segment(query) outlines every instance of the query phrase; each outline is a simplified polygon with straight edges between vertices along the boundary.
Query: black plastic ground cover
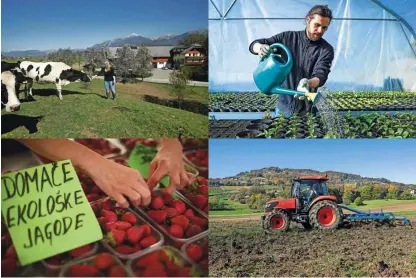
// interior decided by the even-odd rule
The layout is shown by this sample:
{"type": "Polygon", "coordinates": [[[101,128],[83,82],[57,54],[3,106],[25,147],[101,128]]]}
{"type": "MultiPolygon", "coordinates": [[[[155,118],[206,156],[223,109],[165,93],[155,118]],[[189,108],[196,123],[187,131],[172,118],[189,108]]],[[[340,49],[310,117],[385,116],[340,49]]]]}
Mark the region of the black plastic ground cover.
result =
{"type": "Polygon", "coordinates": [[[257,92],[243,92],[239,93],[210,93],[209,98],[209,112],[265,112],[269,111],[274,112],[276,108],[277,103],[278,95],[274,95],[268,96],[264,94],[257,92]]]}
{"type": "Polygon", "coordinates": [[[398,113],[394,115],[387,113],[382,114],[374,113],[370,113],[356,116],[347,113],[343,115],[341,124],[344,134],[340,136],[326,129],[320,116],[307,115],[302,117],[295,115],[288,119],[282,117],[278,117],[272,120],[256,120],[252,121],[248,120],[210,120],[209,125],[209,138],[288,138],[295,139],[308,138],[312,139],[319,138],[416,138],[416,114],[412,113],[398,113]]]}

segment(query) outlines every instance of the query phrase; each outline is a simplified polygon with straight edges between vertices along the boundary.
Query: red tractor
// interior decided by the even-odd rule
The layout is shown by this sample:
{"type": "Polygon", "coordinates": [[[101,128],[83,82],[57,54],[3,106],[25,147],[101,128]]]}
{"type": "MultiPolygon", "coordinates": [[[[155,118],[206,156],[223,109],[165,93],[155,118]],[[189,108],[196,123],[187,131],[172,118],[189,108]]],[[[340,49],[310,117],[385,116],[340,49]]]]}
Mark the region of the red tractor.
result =
{"type": "Polygon", "coordinates": [[[307,229],[314,227],[321,229],[335,229],[342,223],[344,216],[341,208],[337,204],[337,198],[329,194],[327,183],[328,177],[326,174],[325,176],[302,176],[294,180],[291,189],[292,198],[288,199],[275,199],[268,202],[265,206],[265,214],[261,217],[263,228],[267,231],[271,231],[276,230],[285,231],[289,228],[290,220],[302,224],[307,229]]]}

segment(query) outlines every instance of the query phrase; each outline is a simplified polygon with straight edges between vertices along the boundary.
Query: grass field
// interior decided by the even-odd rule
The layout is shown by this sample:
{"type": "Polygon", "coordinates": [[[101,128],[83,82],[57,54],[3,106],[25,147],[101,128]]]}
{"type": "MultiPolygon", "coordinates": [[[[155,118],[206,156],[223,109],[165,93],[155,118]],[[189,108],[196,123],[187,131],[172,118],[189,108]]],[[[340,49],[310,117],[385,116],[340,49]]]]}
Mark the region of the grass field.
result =
{"type": "MultiPolygon", "coordinates": [[[[60,101],[56,95],[55,85],[51,84],[44,85],[35,83],[33,91],[36,101],[22,102],[20,111],[8,114],[3,108],[2,113],[2,138],[82,138],[105,137],[110,138],[133,137],[151,138],[170,137],[178,137],[178,128],[182,128],[184,137],[196,137],[200,138],[207,137],[208,131],[208,117],[203,115],[142,101],[143,95],[150,95],[167,99],[171,98],[168,90],[170,85],[166,84],[143,83],[133,84],[116,84],[117,94],[116,100],[106,99],[102,80],[93,80],[87,90],[82,83],[73,83],[63,88],[63,101],[60,101]],[[29,130],[33,130],[35,125],[38,131],[30,134],[29,130]]],[[[191,95],[186,99],[199,101],[203,99],[204,89],[207,96],[208,88],[195,88],[195,94],[191,95]]],[[[23,98],[23,91],[19,96],[23,98]]]]}

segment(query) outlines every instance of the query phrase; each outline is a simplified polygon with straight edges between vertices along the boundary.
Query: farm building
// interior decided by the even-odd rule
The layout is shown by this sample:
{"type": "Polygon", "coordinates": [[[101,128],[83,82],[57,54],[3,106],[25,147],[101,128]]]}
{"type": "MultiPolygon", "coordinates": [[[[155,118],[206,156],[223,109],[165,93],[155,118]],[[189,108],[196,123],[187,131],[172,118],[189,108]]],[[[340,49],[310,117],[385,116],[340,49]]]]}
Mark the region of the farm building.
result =
{"type": "MultiPolygon", "coordinates": [[[[168,61],[170,57],[170,50],[174,47],[172,46],[147,46],[153,58],[152,59],[152,64],[154,68],[162,68],[166,66],[168,61]]],[[[111,60],[117,59],[117,49],[122,48],[120,47],[109,47],[108,59],[111,60]]],[[[140,46],[130,46],[130,47],[136,54],[139,47],[140,46]]]]}
{"type": "Polygon", "coordinates": [[[178,66],[179,65],[207,65],[208,63],[208,57],[207,50],[203,48],[200,44],[194,44],[190,46],[177,46],[171,49],[170,51],[170,55],[173,59],[174,64],[178,66]]]}

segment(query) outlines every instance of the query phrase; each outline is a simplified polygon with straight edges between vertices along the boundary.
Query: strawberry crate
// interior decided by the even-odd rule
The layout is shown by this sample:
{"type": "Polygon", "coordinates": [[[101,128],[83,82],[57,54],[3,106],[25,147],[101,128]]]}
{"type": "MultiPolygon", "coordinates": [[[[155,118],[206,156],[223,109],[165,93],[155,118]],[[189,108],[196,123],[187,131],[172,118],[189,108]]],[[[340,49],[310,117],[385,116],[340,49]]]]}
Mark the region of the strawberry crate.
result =
{"type": "Polygon", "coordinates": [[[122,144],[121,144],[119,140],[115,139],[113,139],[95,138],[97,139],[75,139],[73,140],[85,146],[98,153],[106,158],[110,158],[116,156],[125,154],[127,151],[126,147],[122,144]]]}
{"type": "Polygon", "coordinates": [[[97,253],[99,246],[98,242],[93,243],[89,244],[74,249],[70,251],[59,254],[41,261],[41,265],[43,266],[43,274],[48,277],[57,276],[61,270],[66,264],[78,261],[90,256],[94,255],[97,253]]]}
{"type": "Polygon", "coordinates": [[[208,235],[203,235],[198,237],[191,241],[190,241],[183,245],[181,249],[182,253],[186,255],[188,259],[199,267],[204,273],[208,275],[208,239],[208,235]]]}
{"type": "Polygon", "coordinates": [[[2,229],[2,238],[1,251],[2,249],[1,256],[1,276],[12,277],[18,276],[22,277],[27,276],[32,276],[35,271],[33,268],[33,265],[21,266],[15,249],[10,236],[6,229],[2,229]]]}
{"type": "Polygon", "coordinates": [[[130,272],[137,277],[206,277],[200,269],[178,250],[169,246],[162,246],[144,254],[137,258],[128,261],[127,266],[130,272]]]}
{"type": "Polygon", "coordinates": [[[166,235],[167,243],[177,248],[181,248],[183,244],[193,239],[202,234],[208,234],[208,218],[199,210],[192,205],[186,198],[176,191],[171,195],[164,193],[159,189],[154,189],[152,192],[152,203],[147,207],[136,207],[137,211],[148,219],[150,223],[156,227],[166,235]]]}
{"type": "Polygon", "coordinates": [[[61,270],[59,276],[62,277],[131,277],[132,275],[130,271],[126,267],[116,256],[107,252],[103,252],[96,255],[84,259],[76,262],[72,262],[64,266],[61,270]]]}
{"type": "Polygon", "coordinates": [[[196,208],[208,218],[209,204],[209,195],[208,180],[202,176],[198,176],[192,184],[188,185],[184,188],[177,191],[182,195],[196,208]]]}
{"type": "Polygon", "coordinates": [[[154,248],[163,244],[164,240],[163,235],[156,229],[145,219],[132,210],[118,207],[116,203],[108,198],[91,204],[98,221],[102,229],[105,238],[101,242],[104,247],[119,258],[125,260],[133,258],[150,249],[154,248]]]}
{"type": "Polygon", "coordinates": [[[198,149],[194,150],[184,151],[183,156],[184,161],[198,170],[200,175],[206,178],[208,178],[208,166],[209,168],[208,161],[208,149],[198,149]]]}

